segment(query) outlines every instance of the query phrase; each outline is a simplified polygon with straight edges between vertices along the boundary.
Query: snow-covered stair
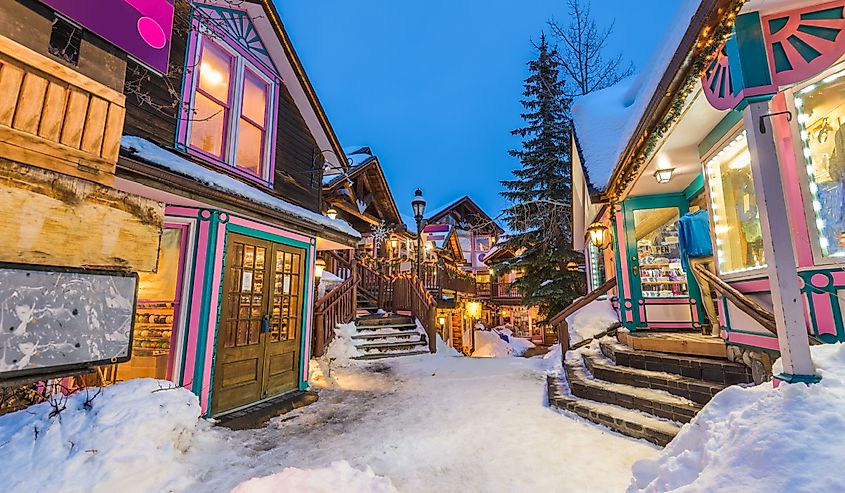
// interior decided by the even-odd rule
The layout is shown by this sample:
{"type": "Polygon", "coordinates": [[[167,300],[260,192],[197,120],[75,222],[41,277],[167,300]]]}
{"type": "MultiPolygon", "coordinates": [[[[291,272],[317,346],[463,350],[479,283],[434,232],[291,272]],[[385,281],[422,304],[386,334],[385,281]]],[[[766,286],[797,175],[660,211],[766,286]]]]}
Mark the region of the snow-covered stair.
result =
{"type": "Polygon", "coordinates": [[[369,360],[423,354],[429,353],[426,334],[416,324],[413,318],[409,317],[390,314],[380,314],[361,317],[357,319],[356,324],[357,332],[352,337],[353,342],[361,354],[352,359],[369,360]]]}
{"type": "Polygon", "coordinates": [[[579,354],[570,352],[564,366],[565,380],[554,376],[548,377],[549,405],[573,413],[626,435],[647,440],[665,446],[678,432],[682,424],[691,421],[704,405],[719,391],[732,384],[751,382],[751,376],[746,368],[719,358],[708,358],[652,351],[635,350],[607,337],[599,343],[600,350],[581,349],[579,354]]]}

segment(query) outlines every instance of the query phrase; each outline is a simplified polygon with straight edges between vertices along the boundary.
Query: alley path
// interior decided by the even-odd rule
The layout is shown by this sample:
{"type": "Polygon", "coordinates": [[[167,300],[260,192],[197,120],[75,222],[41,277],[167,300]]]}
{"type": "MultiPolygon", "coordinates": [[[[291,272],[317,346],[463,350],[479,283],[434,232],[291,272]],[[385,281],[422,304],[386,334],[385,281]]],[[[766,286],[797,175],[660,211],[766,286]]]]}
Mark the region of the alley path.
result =
{"type": "Polygon", "coordinates": [[[274,420],[264,429],[234,432],[215,428],[220,437],[190,453],[198,480],[192,491],[226,491],[248,478],[276,473],[285,467],[318,468],[345,459],[358,469],[372,468],[376,474],[389,477],[401,492],[529,492],[564,491],[597,493],[623,491],[629,482],[631,464],[637,459],[654,456],[658,450],[650,444],[622,437],[572,417],[557,413],[545,405],[543,375],[552,359],[532,358],[475,359],[440,355],[403,358],[333,370],[330,380],[312,368],[315,386],[320,388],[320,401],[274,420]]]}

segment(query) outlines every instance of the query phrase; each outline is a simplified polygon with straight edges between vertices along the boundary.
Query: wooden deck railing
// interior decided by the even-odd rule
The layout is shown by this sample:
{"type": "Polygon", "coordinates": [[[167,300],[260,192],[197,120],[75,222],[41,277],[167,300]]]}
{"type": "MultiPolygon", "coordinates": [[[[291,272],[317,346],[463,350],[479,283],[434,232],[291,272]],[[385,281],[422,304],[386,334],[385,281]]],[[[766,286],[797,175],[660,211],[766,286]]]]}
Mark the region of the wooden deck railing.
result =
{"type": "Polygon", "coordinates": [[[347,257],[336,251],[329,251],[321,252],[326,263],[326,270],[339,277],[344,280],[349,278],[353,273],[355,268],[354,266],[355,260],[350,249],[347,257]]]}
{"type": "Polygon", "coordinates": [[[548,323],[556,329],[561,346],[563,356],[570,349],[568,324],[566,318],[616,287],[617,281],[615,277],[608,280],[598,288],[585,296],[577,300],[556,315],[550,318],[548,323]]]}
{"type": "Polygon", "coordinates": [[[319,357],[325,353],[325,349],[334,337],[334,330],[338,324],[350,323],[355,319],[357,308],[357,292],[358,280],[354,270],[352,275],[334,289],[315,302],[314,315],[314,339],[312,351],[314,356],[319,357]]]}
{"type": "Polygon", "coordinates": [[[433,293],[438,298],[442,297],[443,291],[447,291],[458,292],[468,294],[476,294],[477,290],[475,279],[470,273],[464,273],[450,272],[443,266],[438,264],[433,268],[428,268],[423,269],[422,278],[422,283],[426,290],[433,293]]]}
{"type": "MultiPolygon", "coordinates": [[[[739,309],[748,315],[765,329],[777,337],[777,329],[774,314],[764,308],[720,278],[716,274],[700,265],[697,265],[693,267],[699,275],[708,283],[711,288],[719,292],[735,305],[739,309]]],[[[811,345],[823,344],[823,342],[811,334],[807,334],[811,345]]]]}
{"type": "Polygon", "coordinates": [[[436,353],[436,303],[433,297],[420,280],[414,274],[403,274],[392,279],[393,291],[393,310],[408,310],[423,326],[426,332],[430,353],[436,353]]]}

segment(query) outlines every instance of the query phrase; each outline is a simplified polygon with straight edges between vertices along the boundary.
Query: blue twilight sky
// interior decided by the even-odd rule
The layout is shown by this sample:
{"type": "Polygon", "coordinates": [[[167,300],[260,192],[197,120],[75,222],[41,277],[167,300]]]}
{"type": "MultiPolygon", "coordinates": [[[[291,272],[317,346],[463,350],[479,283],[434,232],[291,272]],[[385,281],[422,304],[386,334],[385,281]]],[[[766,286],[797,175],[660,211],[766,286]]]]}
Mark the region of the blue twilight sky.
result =
{"type": "MultiPolygon", "coordinates": [[[[498,195],[500,184],[520,164],[506,153],[520,142],[508,132],[521,125],[519,100],[527,71],[526,62],[534,56],[532,41],[537,39],[551,16],[565,22],[565,0],[275,0],[287,29],[343,147],[368,144],[380,158],[396,201],[403,214],[410,215],[410,201],[417,186],[423,189],[430,211],[467,193],[494,218],[507,203],[498,195]]],[[[678,4],[677,0],[592,0],[595,17],[605,25],[617,20],[608,53],[621,52],[640,69],[659,41],[678,4]]]]}

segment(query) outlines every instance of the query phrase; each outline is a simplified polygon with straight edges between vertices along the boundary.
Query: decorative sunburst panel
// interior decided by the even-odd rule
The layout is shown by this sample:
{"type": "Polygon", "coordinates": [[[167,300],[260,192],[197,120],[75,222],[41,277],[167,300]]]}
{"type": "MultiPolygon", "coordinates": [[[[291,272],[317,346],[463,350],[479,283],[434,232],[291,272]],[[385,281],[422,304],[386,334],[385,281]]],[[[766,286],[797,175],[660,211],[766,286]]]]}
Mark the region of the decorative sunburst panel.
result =
{"type": "Polygon", "coordinates": [[[711,105],[715,108],[721,110],[733,109],[738,103],[741,98],[741,88],[736,87],[731,76],[729,60],[725,46],[723,45],[718,55],[706,70],[702,78],[702,84],[705,95],[711,105]]]}
{"type": "Polygon", "coordinates": [[[234,9],[202,4],[195,4],[195,16],[200,22],[229,37],[272,73],[278,76],[279,74],[269,54],[253,24],[247,12],[234,9]]]}

